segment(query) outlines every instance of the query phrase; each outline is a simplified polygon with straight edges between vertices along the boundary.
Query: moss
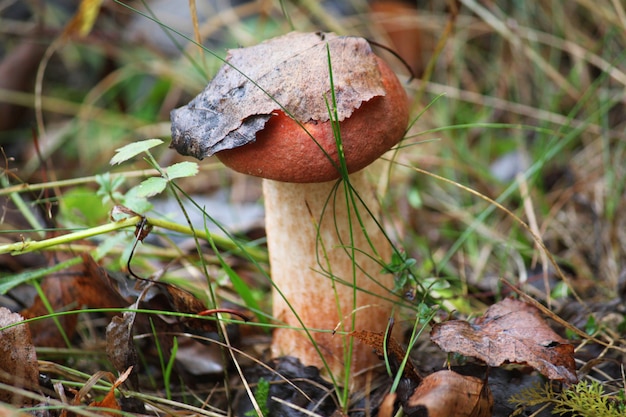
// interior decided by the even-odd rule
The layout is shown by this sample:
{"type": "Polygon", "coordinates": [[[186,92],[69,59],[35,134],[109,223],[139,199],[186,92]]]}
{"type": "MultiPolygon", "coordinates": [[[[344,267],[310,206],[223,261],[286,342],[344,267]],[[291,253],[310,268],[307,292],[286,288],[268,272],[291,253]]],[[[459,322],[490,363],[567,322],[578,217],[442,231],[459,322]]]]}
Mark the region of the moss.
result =
{"type": "Polygon", "coordinates": [[[550,382],[543,385],[537,384],[511,397],[508,401],[520,407],[530,407],[548,404],[553,406],[552,411],[553,415],[560,415],[606,417],[616,417],[623,416],[626,411],[626,404],[623,389],[616,395],[605,393],[602,384],[596,381],[581,381],[561,392],[555,391],[550,382]]]}

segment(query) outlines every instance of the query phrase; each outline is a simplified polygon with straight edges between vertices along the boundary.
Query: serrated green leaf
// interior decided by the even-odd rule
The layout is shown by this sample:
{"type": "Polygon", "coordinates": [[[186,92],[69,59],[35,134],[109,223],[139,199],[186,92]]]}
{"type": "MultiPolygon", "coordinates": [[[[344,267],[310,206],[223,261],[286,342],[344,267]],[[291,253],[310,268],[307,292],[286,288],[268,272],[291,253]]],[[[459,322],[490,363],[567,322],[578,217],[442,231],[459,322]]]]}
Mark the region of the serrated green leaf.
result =
{"type": "Polygon", "coordinates": [[[124,206],[137,213],[142,214],[146,213],[152,209],[152,205],[146,197],[140,195],[139,185],[130,189],[123,197],[121,202],[124,206]]]}
{"type": "Polygon", "coordinates": [[[119,176],[112,178],[109,172],[96,176],[96,181],[100,186],[98,190],[96,191],[96,195],[102,199],[102,203],[105,205],[113,201],[114,202],[120,200],[123,196],[118,190],[126,180],[123,176],[119,176]]]}
{"type": "Polygon", "coordinates": [[[116,155],[114,155],[110,162],[111,165],[119,164],[128,160],[139,154],[148,150],[163,143],[162,139],[150,139],[132,143],[124,146],[116,150],[116,155]]]}
{"type": "Polygon", "coordinates": [[[167,184],[167,180],[161,177],[152,177],[145,180],[136,187],[137,191],[137,197],[150,197],[160,193],[164,190],[167,184]]]}
{"type": "Polygon", "coordinates": [[[194,162],[185,161],[185,162],[176,163],[166,168],[167,176],[170,180],[171,179],[193,176],[197,174],[199,170],[198,164],[194,162]]]}

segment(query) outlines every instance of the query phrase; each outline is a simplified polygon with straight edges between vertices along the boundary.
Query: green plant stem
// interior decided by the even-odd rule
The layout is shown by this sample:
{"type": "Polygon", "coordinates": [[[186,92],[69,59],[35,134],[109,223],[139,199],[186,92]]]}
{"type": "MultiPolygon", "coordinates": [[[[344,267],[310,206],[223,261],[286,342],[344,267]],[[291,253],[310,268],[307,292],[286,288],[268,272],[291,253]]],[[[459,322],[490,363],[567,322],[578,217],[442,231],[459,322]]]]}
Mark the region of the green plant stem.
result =
{"type": "MultiPolygon", "coordinates": [[[[0,190],[0,196],[15,193],[20,193],[38,191],[45,189],[69,187],[83,184],[96,183],[98,175],[93,176],[88,176],[47,182],[35,184],[29,184],[25,183],[9,186],[8,181],[5,185],[4,181],[0,190]]],[[[142,178],[160,175],[159,171],[155,169],[147,169],[145,170],[139,170],[114,173],[110,173],[112,180],[118,177],[131,178],[142,178]]],[[[219,168],[221,164],[216,163],[214,164],[203,164],[199,167],[201,171],[208,171],[219,168]]]]}
{"type": "Polygon", "coordinates": [[[121,229],[137,225],[141,220],[141,216],[134,216],[123,220],[83,230],[51,238],[38,241],[23,241],[10,244],[0,245],[0,254],[6,253],[10,253],[14,255],[19,255],[48,248],[52,246],[69,243],[75,241],[115,231],[121,229]]]}
{"type": "Polygon", "coordinates": [[[263,250],[253,247],[247,247],[242,249],[236,242],[229,238],[207,232],[203,232],[199,230],[192,229],[191,227],[172,222],[165,220],[153,218],[147,218],[147,224],[173,231],[192,236],[195,235],[208,241],[212,241],[219,247],[233,252],[234,253],[241,253],[245,252],[246,255],[259,262],[267,262],[268,260],[267,254],[263,250]]]}
{"type": "MultiPolygon", "coordinates": [[[[38,241],[25,241],[2,245],[0,245],[0,254],[7,253],[14,255],[19,255],[48,248],[54,246],[68,243],[79,240],[84,239],[130,227],[136,227],[142,220],[142,216],[134,216],[126,219],[64,235],[38,241]]],[[[241,253],[244,251],[247,256],[259,261],[267,261],[267,256],[265,252],[259,249],[252,247],[241,249],[236,242],[224,237],[220,236],[193,230],[189,227],[165,220],[148,217],[145,224],[192,236],[197,236],[207,240],[212,239],[217,246],[235,253],[241,253]]]]}
{"type": "Polygon", "coordinates": [[[9,279],[4,278],[4,276],[1,276],[0,281],[0,295],[3,295],[13,288],[21,284],[32,280],[36,280],[45,276],[79,264],[84,261],[78,256],[59,263],[58,263],[53,266],[35,270],[36,271],[26,271],[16,274],[12,274],[9,279]]]}
{"type": "MultiPolygon", "coordinates": [[[[68,187],[90,183],[96,183],[97,176],[86,176],[88,177],[75,178],[48,182],[35,184],[30,184],[24,183],[11,186],[4,186],[7,188],[0,189],[0,196],[14,193],[40,191],[46,189],[68,187]]],[[[112,173],[111,176],[112,179],[122,176],[126,178],[140,178],[158,175],[158,171],[151,169],[146,170],[140,170],[129,172],[112,173]]]]}
{"type": "Polygon", "coordinates": [[[50,314],[52,319],[67,347],[71,349],[72,344],[65,330],[58,317],[59,316],[54,315],[54,309],[47,298],[46,294],[41,286],[38,281],[33,281],[33,284],[37,292],[37,293],[46,309],[50,314]]]}

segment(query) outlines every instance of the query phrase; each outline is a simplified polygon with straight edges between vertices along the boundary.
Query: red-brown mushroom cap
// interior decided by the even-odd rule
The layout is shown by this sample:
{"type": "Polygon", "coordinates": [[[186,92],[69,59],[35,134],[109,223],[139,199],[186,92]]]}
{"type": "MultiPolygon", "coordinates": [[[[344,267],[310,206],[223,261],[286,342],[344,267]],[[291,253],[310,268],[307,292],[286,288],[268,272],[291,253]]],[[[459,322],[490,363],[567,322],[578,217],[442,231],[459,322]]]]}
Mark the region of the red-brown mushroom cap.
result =
{"type": "MultiPolygon", "coordinates": [[[[330,181],[339,178],[339,154],[331,123],[310,121],[302,123],[305,129],[281,111],[277,111],[269,120],[263,129],[256,134],[256,142],[233,149],[221,151],[215,154],[225,165],[238,172],[273,180],[285,182],[306,183],[330,181]]],[[[386,95],[375,97],[364,103],[348,118],[340,122],[341,140],[349,174],[367,166],[400,141],[404,134],[409,118],[408,100],[405,90],[391,68],[381,59],[376,57],[386,95]]]]}

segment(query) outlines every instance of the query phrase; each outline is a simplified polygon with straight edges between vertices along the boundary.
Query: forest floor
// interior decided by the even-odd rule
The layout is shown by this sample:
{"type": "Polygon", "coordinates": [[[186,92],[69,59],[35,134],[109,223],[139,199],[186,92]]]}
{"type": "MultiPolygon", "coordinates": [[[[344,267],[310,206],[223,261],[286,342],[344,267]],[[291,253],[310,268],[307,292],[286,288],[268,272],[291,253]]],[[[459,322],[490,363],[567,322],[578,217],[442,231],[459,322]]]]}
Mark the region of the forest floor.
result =
{"type": "Polygon", "coordinates": [[[79,8],[62,1],[0,3],[0,414],[41,415],[371,416],[616,416],[625,415],[626,294],[626,16],[623,4],[615,1],[515,2],[506,6],[470,0],[419,3],[398,1],[348,2],[207,2],[170,8],[160,2],[82,1],[79,8]],[[395,320],[388,332],[339,331],[337,336],[377,352],[374,376],[353,390],[345,383],[359,378],[333,379],[293,357],[271,358],[272,331],[281,324],[272,314],[272,286],[265,228],[261,179],[229,171],[214,156],[201,161],[179,155],[170,146],[170,111],[191,101],[219,71],[228,48],[249,46],[293,30],[362,36],[389,49],[373,47],[397,72],[410,98],[410,124],[401,143],[370,168],[367,177],[383,209],[379,224],[393,244],[393,256],[380,266],[394,277],[395,320]],[[206,50],[192,43],[199,38],[206,50]]]}

